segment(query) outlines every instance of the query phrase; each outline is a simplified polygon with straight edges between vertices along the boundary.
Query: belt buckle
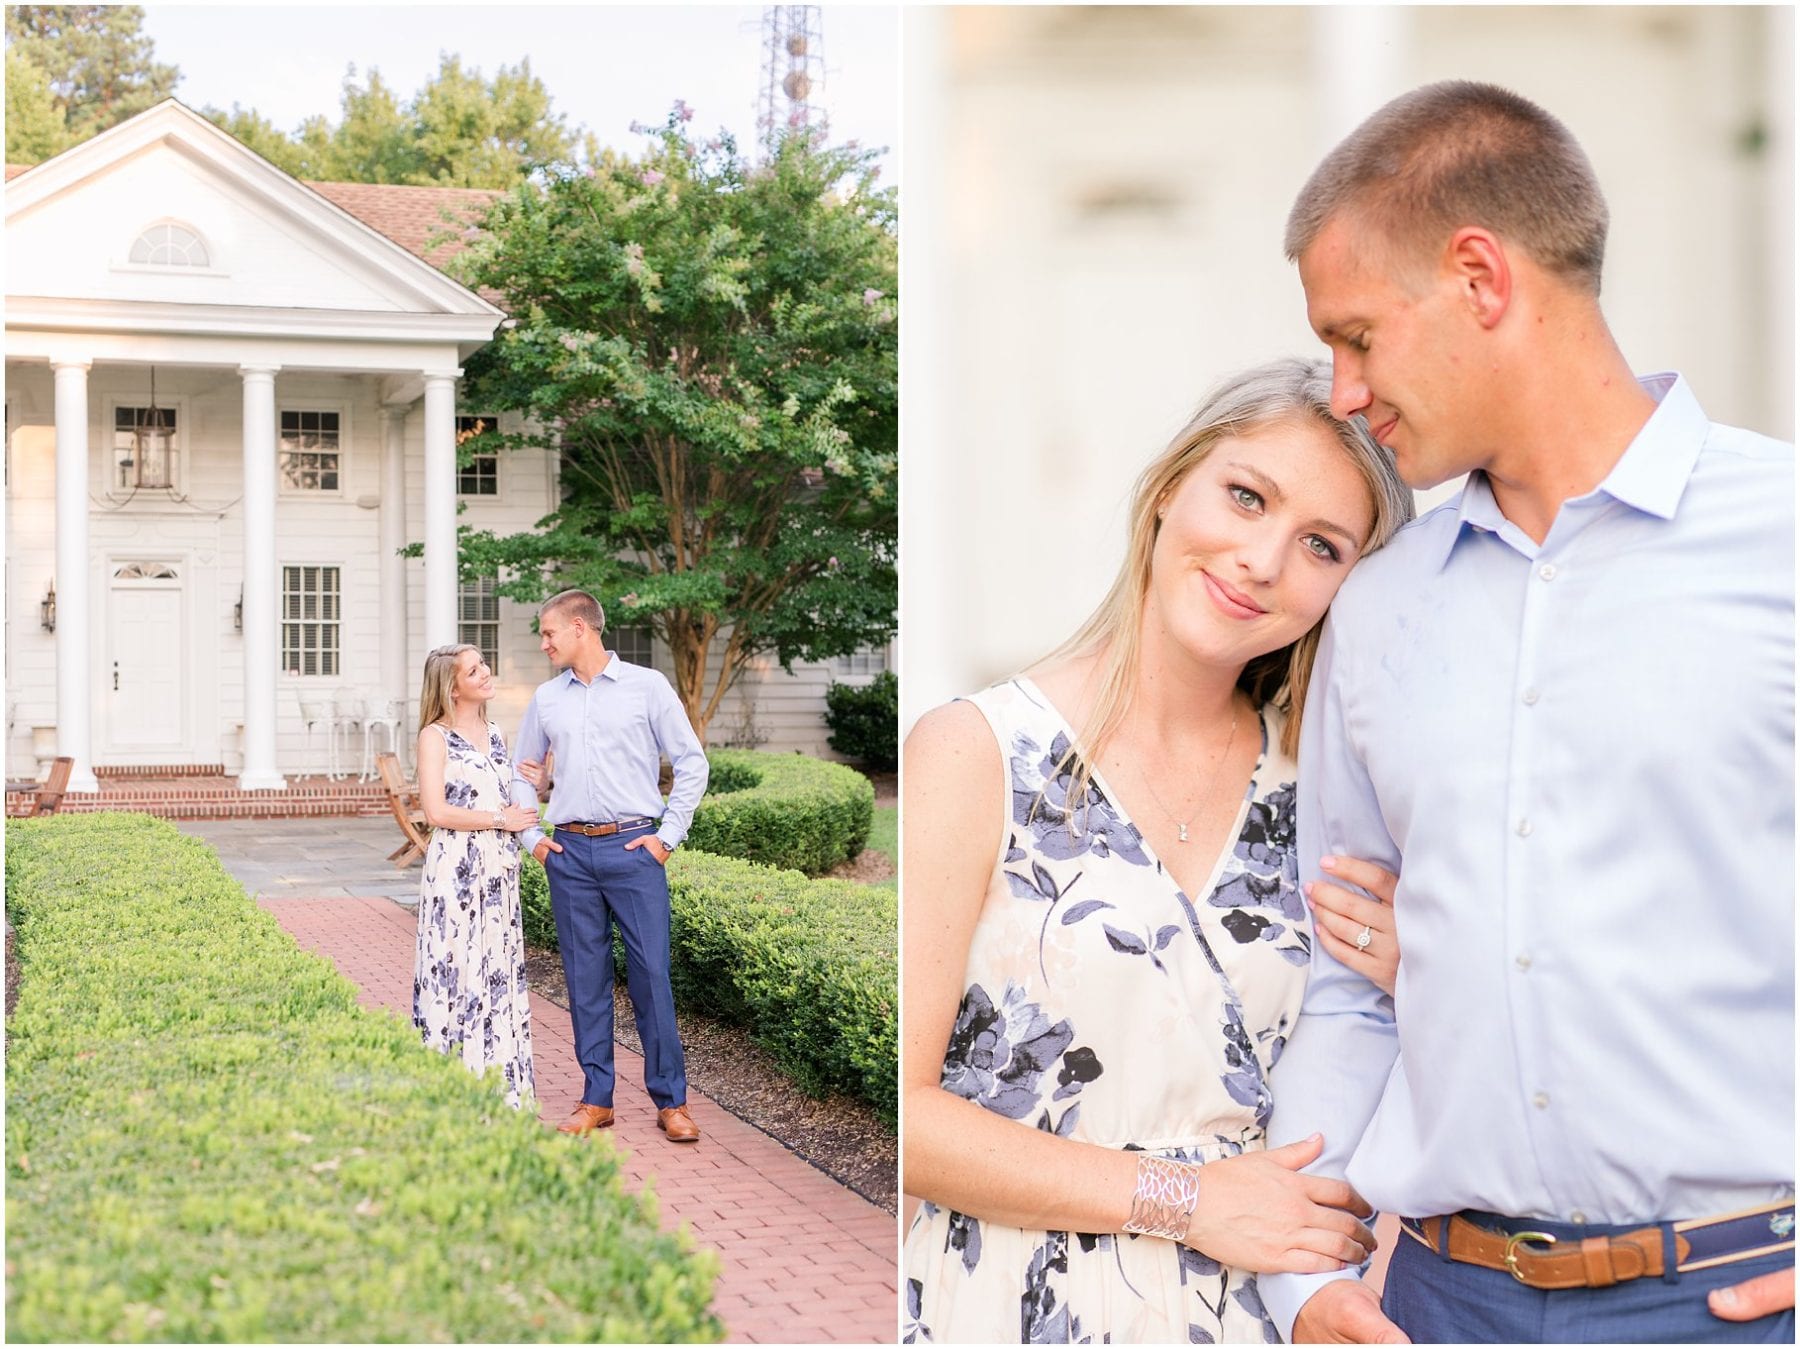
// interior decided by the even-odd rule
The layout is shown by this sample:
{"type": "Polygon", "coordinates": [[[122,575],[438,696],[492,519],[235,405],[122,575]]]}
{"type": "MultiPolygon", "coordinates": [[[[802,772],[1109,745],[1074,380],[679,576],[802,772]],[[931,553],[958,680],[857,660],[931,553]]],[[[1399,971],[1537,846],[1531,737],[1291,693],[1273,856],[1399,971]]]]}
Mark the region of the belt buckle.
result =
{"type": "MultiPolygon", "coordinates": [[[[1558,1238],[1546,1233],[1526,1231],[1509,1235],[1504,1246],[1504,1262],[1508,1270],[1516,1280],[1529,1286],[1528,1280],[1518,1266],[1519,1253],[1516,1248],[1522,1243],[1542,1243],[1546,1245],[1555,1245],[1558,1238]]],[[[1527,1250],[1527,1254],[1535,1253],[1527,1250]]]]}

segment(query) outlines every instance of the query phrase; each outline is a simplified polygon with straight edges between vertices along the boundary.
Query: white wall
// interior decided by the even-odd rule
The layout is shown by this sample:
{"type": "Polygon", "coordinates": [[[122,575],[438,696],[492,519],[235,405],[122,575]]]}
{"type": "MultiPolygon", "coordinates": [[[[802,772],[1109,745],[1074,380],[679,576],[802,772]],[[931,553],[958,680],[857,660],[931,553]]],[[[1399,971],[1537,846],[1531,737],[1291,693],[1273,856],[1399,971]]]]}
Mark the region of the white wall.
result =
{"type": "MultiPolygon", "coordinates": [[[[180,464],[176,492],[142,490],[132,499],[111,488],[113,405],[149,403],[148,368],[97,365],[89,375],[90,473],[96,763],[181,762],[236,764],[235,730],[243,717],[243,639],[232,622],[243,576],[241,381],[235,370],[158,367],[157,404],[177,409],[180,464]],[[108,560],[142,555],[181,562],[187,630],[182,648],[188,746],[181,756],[109,754],[108,560]]],[[[340,413],[340,489],[334,493],[279,492],[276,514],[276,563],[339,566],[342,591],[340,670],[335,676],[278,675],[278,763],[285,772],[307,771],[324,763],[317,741],[309,759],[298,698],[334,695],[339,688],[381,691],[378,515],[383,416],[376,377],[285,371],[276,378],[277,410],[332,410],[340,413]]],[[[54,430],[50,372],[42,366],[15,364],[7,369],[11,435],[8,459],[8,702],[17,709],[8,743],[8,770],[30,771],[32,728],[55,719],[55,639],[38,625],[38,603],[54,570],[54,430]]],[[[462,521],[503,531],[527,528],[549,511],[555,482],[547,451],[525,450],[502,456],[500,496],[474,499],[462,521]]],[[[530,627],[532,609],[503,600],[500,722],[514,725],[531,689],[547,672],[530,627]]],[[[423,561],[407,562],[409,659],[405,696],[415,714],[423,661],[423,561]]],[[[407,516],[409,540],[423,536],[423,416],[416,407],[407,424],[407,516]]]]}
{"type": "Polygon", "coordinates": [[[292,308],[397,312],[391,281],[384,284],[362,260],[261,204],[242,186],[210,164],[183,153],[167,143],[152,146],[80,185],[80,210],[62,210],[56,197],[7,224],[8,295],[292,308]],[[130,264],[130,249],[145,227],[164,220],[182,221],[206,240],[210,265],[204,268],[154,269],[130,264]]]}
{"type": "MultiPolygon", "coordinates": [[[[232,623],[243,575],[241,380],[234,369],[158,366],[155,400],[178,411],[176,492],[144,490],[131,499],[111,487],[113,406],[149,404],[149,368],[96,364],[89,380],[94,736],[96,763],[219,763],[234,772],[240,761],[235,731],[243,717],[243,638],[232,623]],[[169,656],[180,661],[186,749],[178,753],[128,753],[110,747],[109,561],[166,558],[182,572],[184,631],[169,656]]],[[[340,488],[336,493],[279,493],[276,515],[276,564],[338,566],[342,585],[341,662],[337,675],[277,675],[277,763],[286,774],[320,771],[325,763],[322,738],[309,744],[300,709],[300,696],[332,697],[339,688],[401,694],[407,701],[406,744],[414,735],[424,656],[423,559],[407,559],[408,674],[404,689],[381,691],[378,520],[383,426],[378,377],[284,370],[276,379],[277,410],[333,410],[340,414],[340,488]]],[[[38,626],[38,605],[55,570],[55,441],[51,374],[45,366],[15,363],[8,367],[7,700],[13,716],[5,753],[9,773],[33,772],[32,727],[55,722],[55,637],[38,626]]],[[[770,660],[745,675],[726,698],[710,730],[710,740],[833,758],[823,717],[825,690],[833,680],[861,685],[873,676],[834,674],[829,665],[797,664],[791,678],[770,660]]],[[[500,454],[498,495],[466,497],[459,523],[500,533],[528,530],[553,509],[556,496],[555,456],[549,451],[526,449],[500,454]]],[[[532,627],[536,607],[501,599],[500,687],[491,713],[510,739],[533,689],[552,673],[532,627]]],[[[423,409],[415,406],[406,422],[407,538],[423,537],[423,409]]],[[[666,650],[657,649],[657,667],[672,673],[666,650]]],[[[717,675],[719,640],[709,678],[717,675]]]]}

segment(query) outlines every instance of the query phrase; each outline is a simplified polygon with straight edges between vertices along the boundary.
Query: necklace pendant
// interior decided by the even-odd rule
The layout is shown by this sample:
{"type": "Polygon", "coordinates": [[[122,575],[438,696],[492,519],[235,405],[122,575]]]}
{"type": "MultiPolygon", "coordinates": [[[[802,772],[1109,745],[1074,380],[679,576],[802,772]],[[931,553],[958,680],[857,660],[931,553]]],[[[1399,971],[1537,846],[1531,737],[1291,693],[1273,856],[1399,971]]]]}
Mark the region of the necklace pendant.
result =
{"type": "Polygon", "coordinates": [[[1178,826],[1178,842],[1185,843],[1188,839],[1188,825],[1181,822],[1178,826]]]}

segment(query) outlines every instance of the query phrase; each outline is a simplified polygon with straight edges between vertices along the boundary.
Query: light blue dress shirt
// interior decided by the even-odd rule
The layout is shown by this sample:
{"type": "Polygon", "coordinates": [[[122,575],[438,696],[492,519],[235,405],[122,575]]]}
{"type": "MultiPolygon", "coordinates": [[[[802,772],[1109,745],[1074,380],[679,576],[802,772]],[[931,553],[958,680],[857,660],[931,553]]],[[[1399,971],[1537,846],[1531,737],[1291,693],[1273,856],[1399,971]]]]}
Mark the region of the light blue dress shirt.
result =
{"type": "MultiPolygon", "coordinates": [[[[1312,1170],[1346,1177],[1378,1209],[1416,1218],[1475,1209],[1568,1222],[1631,1223],[1713,1216],[1791,1196],[1794,1164],[1794,448],[1709,421],[1683,380],[1665,374],[1641,381],[1660,405],[1602,484],[1562,507],[1541,547],[1501,515],[1484,475],[1357,567],[1333,604],[1315,667],[1303,724],[1298,823],[1302,879],[1318,879],[1321,854],[1364,857],[1400,873],[1394,911],[1403,956],[1394,999],[1315,946],[1303,1013],[1273,1076],[1272,1146],[1323,1132],[1327,1150],[1312,1170]]],[[[1285,1337],[1305,1300],[1336,1274],[1264,1276],[1261,1295],[1285,1337]]]]}
{"type": "MultiPolygon", "coordinates": [[[[660,672],[628,663],[615,652],[593,681],[585,684],[571,668],[539,686],[525,712],[514,745],[514,763],[543,760],[547,749],[556,755],[547,818],[553,823],[602,823],[633,816],[662,817],[657,836],[671,850],[685,838],[708,781],[709,763],[674,690],[660,672]],[[675,777],[666,805],[658,787],[660,760],[667,755],[675,777]]],[[[537,791],[515,771],[513,801],[537,809],[537,791]]],[[[545,834],[535,827],[523,832],[521,844],[529,852],[545,834]]]]}

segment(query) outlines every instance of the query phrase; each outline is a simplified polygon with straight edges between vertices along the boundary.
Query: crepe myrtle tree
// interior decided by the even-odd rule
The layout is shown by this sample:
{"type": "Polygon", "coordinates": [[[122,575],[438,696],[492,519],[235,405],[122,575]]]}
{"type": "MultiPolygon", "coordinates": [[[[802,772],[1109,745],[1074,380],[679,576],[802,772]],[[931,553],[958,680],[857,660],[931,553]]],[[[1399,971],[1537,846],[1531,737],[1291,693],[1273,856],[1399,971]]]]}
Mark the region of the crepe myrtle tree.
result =
{"type": "Polygon", "coordinates": [[[676,689],[700,738],[736,680],[758,658],[772,654],[785,669],[887,642],[896,615],[897,464],[896,195],[877,186],[876,153],[794,132],[757,165],[746,163],[727,134],[699,144],[686,131],[691,112],[679,102],[636,159],[604,151],[588,171],[553,172],[498,200],[455,264],[466,283],[498,292],[512,320],[470,364],[464,407],[522,412],[526,433],[488,432],[462,446],[465,455],[538,444],[561,452],[563,499],[531,533],[461,532],[462,574],[505,577],[499,592],[530,603],[571,585],[595,592],[613,624],[648,624],[672,652],[676,689]]]}

